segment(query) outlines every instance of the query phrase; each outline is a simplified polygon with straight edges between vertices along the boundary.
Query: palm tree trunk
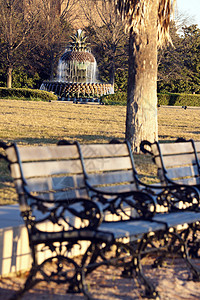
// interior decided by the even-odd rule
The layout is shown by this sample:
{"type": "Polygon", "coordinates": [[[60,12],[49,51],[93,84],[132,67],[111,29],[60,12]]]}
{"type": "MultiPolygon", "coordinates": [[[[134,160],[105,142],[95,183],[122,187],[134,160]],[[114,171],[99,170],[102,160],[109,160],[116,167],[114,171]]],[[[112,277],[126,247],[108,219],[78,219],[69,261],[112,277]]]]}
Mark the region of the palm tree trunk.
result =
{"type": "Polygon", "coordinates": [[[128,91],[127,104],[126,127],[126,138],[131,144],[134,152],[139,152],[140,148],[140,142],[145,139],[146,139],[152,142],[158,139],[157,114],[157,22],[158,0],[152,0],[148,21],[146,19],[146,26],[143,27],[139,33],[130,32],[129,47],[129,70],[128,91]]]}

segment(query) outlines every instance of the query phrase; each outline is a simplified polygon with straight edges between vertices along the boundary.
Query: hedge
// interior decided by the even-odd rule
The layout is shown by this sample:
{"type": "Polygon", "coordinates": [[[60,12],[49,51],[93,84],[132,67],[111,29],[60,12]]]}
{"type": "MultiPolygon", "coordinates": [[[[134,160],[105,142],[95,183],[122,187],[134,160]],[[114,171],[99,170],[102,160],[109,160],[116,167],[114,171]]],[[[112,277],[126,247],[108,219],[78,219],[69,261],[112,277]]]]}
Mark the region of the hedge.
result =
{"type": "MultiPolygon", "coordinates": [[[[158,92],[158,105],[180,106],[200,106],[200,94],[175,94],[170,93],[166,94],[159,94],[158,92]]],[[[102,96],[101,98],[102,102],[106,105],[126,105],[127,101],[127,93],[125,92],[119,92],[121,93],[117,93],[110,95],[102,96]]]]}
{"type": "Polygon", "coordinates": [[[127,101],[127,93],[125,92],[116,92],[118,93],[107,95],[105,95],[101,97],[102,102],[106,105],[120,105],[125,106],[127,101]]]}
{"type": "Polygon", "coordinates": [[[8,88],[0,87],[0,98],[14,99],[31,100],[39,100],[46,101],[53,100],[57,100],[57,96],[54,94],[53,93],[41,90],[32,89],[24,88],[8,88]]]}
{"type": "Polygon", "coordinates": [[[200,94],[180,94],[176,93],[170,94],[158,94],[158,105],[163,105],[180,106],[200,106],[200,94]]]}

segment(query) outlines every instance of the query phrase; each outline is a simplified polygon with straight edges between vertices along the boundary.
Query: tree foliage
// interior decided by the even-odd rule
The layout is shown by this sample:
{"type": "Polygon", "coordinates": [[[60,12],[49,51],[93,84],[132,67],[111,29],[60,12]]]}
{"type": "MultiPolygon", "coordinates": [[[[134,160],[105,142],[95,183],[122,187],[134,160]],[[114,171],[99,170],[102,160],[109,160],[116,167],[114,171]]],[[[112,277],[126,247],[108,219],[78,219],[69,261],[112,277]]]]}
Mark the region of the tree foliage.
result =
{"type": "Polygon", "coordinates": [[[7,70],[7,86],[11,88],[12,82],[12,74],[13,68],[17,65],[19,66],[21,61],[24,59],[26,51],[27,45],[26,43],[31,34],[34,29],[35,31],[39,22],[39,5],[35,6],[32,2],[25,6],[23,1],[19,0],[0,0],[0,28],[1,48],[1,52],[3,57],[4,64],[7,70]]]}
{"type": "Polygon", "coordinates": [[[172,23],[170,31],[171,31],[171,37],[173,42],[173,46],[171,45],[164,49],[161,49],[159,53],[158,82],[158,92],[191,93],[200,93],[200,29],[195,25],[186,26],[182,28],[181,33],[178,30],[176,23],[172,23]]]}
{"type": "MultiPolygon", "coordinates": [[[[38,76],[38,73],[43,79],[52,78],[55,74],[55,70],[57,67],[57,62],[59,57],[65,48],[65,43],[70,33],[70,29],[69,22],[72,22],[76,15],[74,5],[78,2],[71,0],[43,0],[37,1],[37,6],[35,1],[9,0],[0,0],[0,47],[1,53],[0,66],[1,82],[5,82],[5,73],[7,73],[7,86],[10,87],[12,86],[12,79],[15,79],[13,75],[17,73],[23,75],[24,79],[27,75],[27,85],[31,86],[29,78],[38,76]]],[[[23,87],[23,80],[20,81],[23,87]]],[[[15,81],[13,83],[16,87],[15,81]]]]}
{"type": "Polygon", "coordinates": [[[88,25],[85,28],[86,33],[89,37],[93,53],[96,58],[98,65],[98,67],[102,80],[109,81],[113,86],[117,78],[119,73],[125,73],[128,69],[128,35],[124,31],[124,26],[122,22],[120,17],[115,13],[115,7],[113,2],[101,0],[102,1],[82,0],[82,5],[88,25]],[[91,13],[91,7],[93,7],[92,14],[91,13]]]}

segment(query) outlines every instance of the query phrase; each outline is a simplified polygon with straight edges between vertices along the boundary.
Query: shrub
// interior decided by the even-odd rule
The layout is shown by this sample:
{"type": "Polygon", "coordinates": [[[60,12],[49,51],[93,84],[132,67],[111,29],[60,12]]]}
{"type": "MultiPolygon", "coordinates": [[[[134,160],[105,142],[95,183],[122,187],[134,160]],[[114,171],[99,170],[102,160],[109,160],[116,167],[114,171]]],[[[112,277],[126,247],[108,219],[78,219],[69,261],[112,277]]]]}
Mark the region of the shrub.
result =
{"type": "MultiPolygon", "coordinates": [[[[179,106],[200,106],[200,95],[198,94],[182,94],[168,93],[166,94],[158,94],[158,105],[162,105],[179,106]]],[[[123,105],[123,106],[127,104],[127,93],[125,92],[120,92],[110,95],[106,95],[101,97],[102,102],[107,105],[123,105]]]]}
{"type": "Polygon", "coordinates": [[[125,106],[127,102],[127,93],[125,92],[116,92],[118,93],[107,95],[105,95],[101,97],[102,102],[106,105],[120,105],[125,106]]]}
{"type": "Polygon", "coordinates": [[[187,94],[169,93],[167,94],[158,94],[158,104],[161,105],[182,106],[200,106],[200,95],[198,94],[187,94]]]}
{"type": "Polygon", "coordinates": [[[24,88],[8,88],[0,87],[0,98],[18,99],[29,100],[39,100],[46,101],[53,100],[57,100],[57,96],[50,92],[40,90],[24,88]]]}

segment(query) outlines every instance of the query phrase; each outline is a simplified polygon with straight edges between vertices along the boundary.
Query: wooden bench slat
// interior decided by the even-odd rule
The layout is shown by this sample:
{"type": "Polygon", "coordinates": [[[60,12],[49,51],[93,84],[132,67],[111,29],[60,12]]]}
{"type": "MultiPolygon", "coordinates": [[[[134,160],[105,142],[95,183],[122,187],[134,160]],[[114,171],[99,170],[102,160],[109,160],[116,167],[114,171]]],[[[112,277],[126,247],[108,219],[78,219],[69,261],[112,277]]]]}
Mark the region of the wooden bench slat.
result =
{"type": "Polygon", "coordinates": [[[196,159],[194,154],[184,154],[186,155],[181,155],[165,156],[162,157],[163,159],[164,164],[166,168],[174,166],[189,165],[189,164],[194,165],[196,164],[196,159]]]}
{"type": "Polygon", "coordinates": [[[112,171],[119,170],[123,170],[127,169],[127,170],[132,168],[130,157],[125,157],[117,158],[119,157],[114,157],[112,158],[108,158],[100,159],[102,158],[90,159],[84,160],[84,164],[85,166],[86,172],[90,173],[93,172],[107,171],[114,170],[112,171]]]}
{"type": "Polygon", "coordinates": [[[200,179],[198,178],[194,178],[194,177],[192,178],[188,178],[180,179],[176,180],[176,183],[186,185],[199,185],[200,183],[200,179]]]}
{"type": "MultiPolygon", "coordinates": [[[[31,184],[28,184],[27,189],[28,187],[29,192],[34,194],[36,196],[37,194],[40,198],[48,200],[56,200],[77,198],[81,197],[88,198],[88,193],[85,187],[85,185],[83,188],[79,187],[75,187],[71,189],[66,189],[66,191],[62,191],[57,189],[54,190],[53,188],[49,187],[49,191],[47,184],[44,183],[44,185],[36,185],[32,186],[31,184]]],[[[17,193],[23,197],[24,197],[24,193],[21,181],[22,180],[18,179],[16,180],[15,181],[15,185],[17,193]]]]}
{"type": "Polygon", "coordinates": [[[161,143],[159,144],[161,151],[162,155],[169,155],[180,154],[193,153],[194,151],[193,147],[191,142],[182,142],[180,143],[161,143]]]}
{"type": "Polygon", "coordinates": [[[125,238],[123,237],[129,237],[131,242],[132,241],[137,240],[142,237],[145,233],[162,230],[164,230],[165,226],[164,224],[160,223],[145,221],[140,220],[138,221],[131,221],[127,223],[125,222],[111,223],[105,223],[101,224],[99,228],[100,230],[104,230],[107,232],[113,232],[113,224],[115,229],[114,231],[115,237],[115,239],[125,238]]]}
{"type": "Polygon", "coordinates": [[[104,183],[111,184],[116,183],[129,182],[134,181],[133,175],[133,171],[131,170],[125,170],[127,171],[122,171],[118,172],[118,171],[113,172],[109,172],[98,174],[99,173],[95,174],[93,173],[91,176],[89,173],[88,180],[88,181],[90,184],[92,186],[100,184],[106,184],[104,183]]]}
{"type": "Polygon", "coordinates": [[[86,144],[79,146],[81,147],[81,151],[84,158],[88,158],[107,157],[112,157],[125,156],[129,156],[127,145],[125,143],[123,144],[86,144]]]}
{"type": "Polygon", "coordinates": [[[178,178],[183,177],[181,178],[187,177],[191,177],[198,176],[198,170],[197,166],[188,166],[184,167],[178,168],[173,168],[167,169],[167,173],[169,178],[178,178]]]}
{"type": "MultiPolygon", "coordinates": [[[[20,154],[20,158],[22,162],[30,161],[51,160],[55,160],[60,159],[58,160],[67,159],[72,159],[79,158],[79,154],[76,145],[69,145],[65,146],[33,146],[27,147],[29,146],[22,147],[18,147],[18,150],[20,154]]],[[[9,159],[12,163],[17,161],[14,147],[12,147],[7,150],[7,154],[9,159]]]]}
{"type": "Polygon", "coordinates": [[[154,156],[157,156],[155,157],[159,156],[159,152],[158,148],[157,143],[153,143],[152,145],[151,143],[151,150],[154,156]]]}
{"type": "MultiPolygon", "coordinates": [[[[183,156],[185,155],[166,156],[162,156],[163,162],[166,169],[173,167],[179,167],[188,165],[195,166],[196,164],[196,160],[194,154],[186,154],[188,155],[183,156]]],[[[162,168],[162,165],[160,156],[156,156],[155,158],[155,162],[158,168],[162,168]]]]}
{"type": "Polygon", "coordinates": [[[180,212],[171,213],[163,214],[156,214],[153,218],[153,220],[157,220],[162,222],[166,222],[167,223],[169,227],[174,227],[179,225],[180,224],[184,225],[185,224],[190,224],[196,221],[199,221],[200,217],[200,213],[189,211],[184,211],[180,212]]]}
{"type": "MultiPolygon", "coordinates": [[[[79,160],[70,160],[68,161],[53,161],[45,162],[23,163],[22,167],[23,169],[23,173],[25,178],[40,176],[49,176],[63,174],[67,174],[72,172],[75,173],[82,173],[82,166],[79,160]]],[[[11,169],[13,173],[14,178],[20,178],[20,174],[19,167],[17,164],[11,164],[11,169]]]]}
{"type": "Polygon", "coordinates": [[[21,178],[21,176],[19,164],[15,163],[17,164],[14,164],[10,165],[10,168],[12,176],[14,179],[21,178]]]}
{"type": "Polygon", "coordinates": [[[74,176],[60,177],[53,177],[31,178],[27,180],[27,184],[28,184],[30,190],[38,192],[50,190],[56,190],[58,191],[63,189],[72,188],[81,188],[85,187],[83,175],[78,175],[80,176],[72,175],[74,176]]]}
{"type": "Polygon", "coordinates": [[[123,185],[117,185],[107,186],[103,186],[97,187],[98,190],[103,192],[116,193],[116,194],[119,193],[125,192],[136,191],[137,189],[135,184],[123,184],[125,185],[121,184],[123,185]]]}

